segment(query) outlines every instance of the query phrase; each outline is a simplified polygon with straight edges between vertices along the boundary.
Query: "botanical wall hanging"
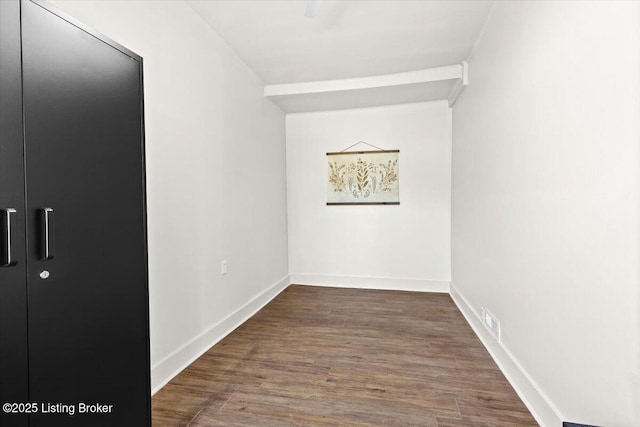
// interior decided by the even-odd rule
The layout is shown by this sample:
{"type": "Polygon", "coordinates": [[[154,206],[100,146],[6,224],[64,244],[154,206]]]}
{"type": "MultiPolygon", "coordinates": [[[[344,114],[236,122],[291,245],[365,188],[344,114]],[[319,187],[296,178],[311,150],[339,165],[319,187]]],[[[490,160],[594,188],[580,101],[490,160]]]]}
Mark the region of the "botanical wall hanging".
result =
{"type": "Polygon", "coordinates": [[[380,150],[375,151],[327,152],[328,169],[327,205],[364,204],[399,204],[399,150],[380,150]]]}

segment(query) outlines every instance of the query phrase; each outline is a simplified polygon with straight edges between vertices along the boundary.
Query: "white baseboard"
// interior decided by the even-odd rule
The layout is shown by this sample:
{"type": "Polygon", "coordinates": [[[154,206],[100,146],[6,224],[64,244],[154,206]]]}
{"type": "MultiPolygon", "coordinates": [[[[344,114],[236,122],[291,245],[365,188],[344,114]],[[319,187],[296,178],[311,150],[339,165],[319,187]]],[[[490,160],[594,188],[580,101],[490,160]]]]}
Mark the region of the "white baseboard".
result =
{"type": "Polygon", "coordinates": [[[343,276],[308,274],[290,274],[290,280],[292,284],[311,285],[330,287],[337,287],[367,289],[394,290],[426,292],[449,293],[449,282],[443,281],[435,281],[416,279],[401,279],[385,278],[365,277],[343,276]]]}
{"type": "Polygon", "coordinates": [[[548,397],[532,379],[509,350],[500,342],[496,341],[482,323],[478,312],[471,306],[466,298],[459,292],[452,282],[450,288],[450,295],[480,340],[518,395],[540,425],[544,427],[560,427],[564,418],[548,397]]]}
{"type": "Polygon", "coordinates": [[[449,293],[463,315],[507,379],[539,424],[544,427],[556,427],[562,425],[563,416],[506,347],[494,339],[482,324],[478,313],[452,283],[440,281],[343,276],[304,274],[292,274],[286,276],[221,321],[187,343],[167,357],[153,366],[151,372],[152,396],[172,379],[214,345],[251,317],[291,284],[368,289],[393,290],[426,292],[449,293]]]}
{"type": "Polygon", "coordinates": [[[247,320],[284,290],[291,282],[288,274],[269,288],[258,295],[221,321],[188,342],[152,367],[151,372],[152,396],[172,379],[214,345],[247,320]]]}

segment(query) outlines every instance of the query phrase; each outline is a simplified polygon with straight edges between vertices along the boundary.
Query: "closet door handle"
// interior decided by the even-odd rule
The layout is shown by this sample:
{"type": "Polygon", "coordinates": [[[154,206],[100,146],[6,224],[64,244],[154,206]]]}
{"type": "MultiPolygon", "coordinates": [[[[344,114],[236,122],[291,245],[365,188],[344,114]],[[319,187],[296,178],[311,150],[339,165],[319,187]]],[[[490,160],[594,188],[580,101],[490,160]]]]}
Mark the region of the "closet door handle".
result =
{"type": "Polygon", "coordinates": [[[17,212],[15,208],[8,208],[0,210],[0,237],[1,241],[0,256],[0,267],[8,267],[18,264],[12,251],[12,244],[15,237],[15,232],[14,227],[15,221],[14,217],[17,212]]]}
{"type": "Polygon", "coordinates": [[[40,247],[41,249],[40,260],[49,260],[53,259],[55,251],[54,215],[54,210],[51,208],[45,208],[40,210],[41,232],[41,238],[40,247]]]}

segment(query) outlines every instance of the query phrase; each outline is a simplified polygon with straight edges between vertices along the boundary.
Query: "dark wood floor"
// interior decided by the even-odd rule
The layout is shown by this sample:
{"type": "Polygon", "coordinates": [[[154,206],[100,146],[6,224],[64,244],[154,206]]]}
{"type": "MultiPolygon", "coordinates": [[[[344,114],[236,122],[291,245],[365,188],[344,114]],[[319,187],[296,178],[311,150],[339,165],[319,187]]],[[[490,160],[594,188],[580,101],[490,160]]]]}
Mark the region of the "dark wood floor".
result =
{"type": "Polygon", "coordinates": [[[153,397],[153,426],[385,426],[458,427],[481,426],[538,426],[464,319],[449,296],[444,294],[327,288],[292,285],[263,309],[197,360],[153,397]]]}

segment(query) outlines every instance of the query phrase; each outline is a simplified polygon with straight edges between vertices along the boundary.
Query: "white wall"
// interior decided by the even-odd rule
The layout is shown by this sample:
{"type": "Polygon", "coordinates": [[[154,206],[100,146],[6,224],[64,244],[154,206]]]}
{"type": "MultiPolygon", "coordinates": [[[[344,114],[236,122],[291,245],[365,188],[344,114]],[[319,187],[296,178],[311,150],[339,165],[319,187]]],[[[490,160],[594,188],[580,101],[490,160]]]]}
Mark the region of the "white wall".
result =
{"type": "Polygon", "coordinates": [[[288,284],[284,113],[262,96],[263,84],[220,37],[212,30],[182,1],[53,1],[54,5],[144,57],[148,206],[152,385],[155,390],[201,352],[288,284]],[[220,276],[220,261],[228,259],[228,275],[220,276]]]}
{"type": "Polygon", "coordinates": [[[606,426],[640,426],[640,290],[640,2],[497,2],[469,65],[470,83],[453,111],[452,232],[452,292],[476,326],[479,307],[488,307],[502,322],[503,337],[501,346],[483,337],[545,426],[560,426],[560,419],[606,426]]]}
{"type": "MultiPolygon", "coordinates": [[[[286,119],[288,212],[289,224],[289,263],[292,282],[297,283],[422,290],[447,291],[450,278],[450,174],[451,144],[451,111],[445,101],[431,103],[421,103],[350,110],[289,114],[286,119]],[[399,149],[400,205],[346,206],[327,206],[327,152],[339,151],[361,140],[385,149],[399,149]]],[[[357,145],[354,150],[372,149],[364,145],[357,145]]]]}

